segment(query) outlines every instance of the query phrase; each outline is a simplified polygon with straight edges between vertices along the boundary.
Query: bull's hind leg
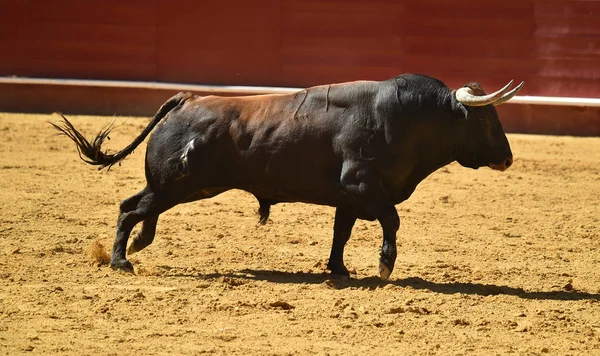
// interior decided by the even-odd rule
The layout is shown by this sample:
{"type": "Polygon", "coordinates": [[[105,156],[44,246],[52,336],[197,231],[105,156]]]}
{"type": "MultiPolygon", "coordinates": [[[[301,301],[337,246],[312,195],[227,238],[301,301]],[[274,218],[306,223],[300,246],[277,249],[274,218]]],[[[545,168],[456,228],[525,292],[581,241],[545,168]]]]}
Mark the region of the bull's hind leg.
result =
{"type": "Polygon", "coordinates": [[[134,253],[142,250],[148,246],[152,243],[155,236],[157,223],[158,219],[158,215],[153,217],[143,220],[142,227],[141,229],[133,239],[127,250],[127,254],[130,255],[134,253]]]}
{"type": "MultiPolygon", "coordinates": [[[[143,221],[141,230],[138,233],[134,238],[127,251],[128,254],[132,254],[140,251],[151,244],[155,235],[158,216],[155,216],[143,221]]],[[[136,209],[140,201],[149,190],[147,186],[146,188],[134,195],[122,201],[120,205],[120,212],[119,219],[122,214],[130,212],[136,209]]]]}
{"type": "MultiPolygon", "coordinates": [[[[146,246],[150,243],[154,235],[158,215],[163,212],[172,207],[174,204],[158,197],[148,187],[139,193],[123,202],[117,225],[111,260],[110,264],[112,268],[133,271],[133,267],[130,262],[126,259],[126,248],[128,239],[133,228],[139,222],[144,221],[145,223],[140,234],[147,234],[137,244],[142,244],[146,243],[146,246]],[[134,209],[129,210],[123,208],[132,208],[134,203],[137,199],[137,203],[134,209]]],[[[137,239],[133,241],[135,245],[137,239]]]]}
{"type": "Polygon", "coordinates": [[[134,195],[128,198],[123,200],[120,204],[120,214],[121,214],[135,210],[138,204],[142,198],[147,192],[149,188],[147,187],[142,190],[134,195]]]}

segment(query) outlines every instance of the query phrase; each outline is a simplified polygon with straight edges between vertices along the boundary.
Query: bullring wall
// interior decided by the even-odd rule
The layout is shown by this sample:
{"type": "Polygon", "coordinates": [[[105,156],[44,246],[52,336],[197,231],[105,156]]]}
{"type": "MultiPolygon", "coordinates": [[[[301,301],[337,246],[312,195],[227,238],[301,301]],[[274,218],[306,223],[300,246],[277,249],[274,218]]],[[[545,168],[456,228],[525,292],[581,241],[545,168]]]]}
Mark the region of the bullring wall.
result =
{"type": "MultiPolygon", "coordinates": [[[[437,0],[433,1],[357,0],[272,0],[211,2],[188,0],[54,0],[0,0],[0,76],[92,79],[232,85],[299,87],[361,79],[386,79],[405,72],[419,72],[437,77],[453,88],[470,81],[478,81],[488,90],[495,90],[511,79],[527,82],[520,95],[600,98],[600,1],[568,1],[516,0],[497,2],[437,0]]],[[[553,110],[551,106],[513,105],[502,106],[519,125],[509,124],[508,129],[530,132],[600,135],[598,109],[582,107],[553,110]],[[555,122],[557,114],[567,116],[568,122],[555,122]]],[[[99,87],[92,90],[83,89],[74,96],[87,113],[151,114],[169,94],[138,90],[136,110],[121,106],[118,92],[128,95],[126,91],[99,87]]],[[[61,95],[73,95],[73,89],[0,83],[0,110],[40,111],[66,100],[61,95]],[[34,101],[20,99],[20,92],[34,101]]],[[[72,109],[58,107],[52,110],[68,111],[72,109]]]]}

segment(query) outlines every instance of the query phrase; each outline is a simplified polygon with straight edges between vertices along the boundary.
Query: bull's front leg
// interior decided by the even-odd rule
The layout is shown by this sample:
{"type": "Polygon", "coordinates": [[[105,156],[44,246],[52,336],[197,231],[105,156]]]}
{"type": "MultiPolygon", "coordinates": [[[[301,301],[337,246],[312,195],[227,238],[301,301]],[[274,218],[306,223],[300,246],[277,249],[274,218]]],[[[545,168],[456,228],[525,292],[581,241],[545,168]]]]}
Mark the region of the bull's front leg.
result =
{"type": "Polygon", "coordinates": [[[377,174],[370,169],[368,162],[358,162],[346,161],[344,163],[341,182],[345,193],[347,194],[351,204],[379,221],[383,231],[383,242],[380,254],[379,272],[382,279],[388,279],[393,270],[397,256],[396,239],[396,234],[400,225],[400,220],[394,205],[377,174]]]}
{"type": "Polygon", "coordinates": [[[396,235],[400,225],[400,219],[394,206],[393,205],[386,208],[378,219],[382,227],[383,233],[383,241],[380,256],[379,272],[382,279],[387,280],[393,270],[397,256],[396,235]]]}
{"type": "Polygon", "coordinates": [[[331,272],[332,274],[336,275],[349,276],[349,272],[345,266],[343,260],[344,248],[351,235],[351,232],[357,218],[350,210],[342,207],[338,207],[335,214],[334,231],[333,242],[329,260],[327,267],[331,272]]]}

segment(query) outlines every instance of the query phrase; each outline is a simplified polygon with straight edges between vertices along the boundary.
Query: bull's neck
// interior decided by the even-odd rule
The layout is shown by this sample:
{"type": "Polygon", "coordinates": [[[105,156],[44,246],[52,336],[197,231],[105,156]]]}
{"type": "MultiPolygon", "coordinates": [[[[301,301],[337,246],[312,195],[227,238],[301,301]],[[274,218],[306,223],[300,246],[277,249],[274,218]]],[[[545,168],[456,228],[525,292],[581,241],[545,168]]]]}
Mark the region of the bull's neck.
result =
{"type": "MultiPolygon", "coordinates": [[[[413,153],[407,161],[412,162],[411,168],[405,171],[402,169],[398,169],[394,185],[392,196],[396,204],[408,199],[420,182],[434,172],[439,169],[456,160],[463,151],[464,143],[457,139],[453,132],[449,131],[445,133],[442,131],[436,132],[429,127],[424,127],[423,130],[416,130],[423,135],[414,135],[411,150],[413,153]],[[406,172],[405,176],[402,172],[406,172]]],[[[402,160],[401,167],[406,161],[402,160]]]]}
{"type": "Polygon", "coordinates": [[[418,146],[418,151],[420,156],[421,168],[427,171],[426,174],[429,174],[442,167],[455,161],[463,151],[465,143],[460,128],[451,124],[441,125],[438,124],[433,127],[424,128],[426,133],[419,141],[418,146]]]}

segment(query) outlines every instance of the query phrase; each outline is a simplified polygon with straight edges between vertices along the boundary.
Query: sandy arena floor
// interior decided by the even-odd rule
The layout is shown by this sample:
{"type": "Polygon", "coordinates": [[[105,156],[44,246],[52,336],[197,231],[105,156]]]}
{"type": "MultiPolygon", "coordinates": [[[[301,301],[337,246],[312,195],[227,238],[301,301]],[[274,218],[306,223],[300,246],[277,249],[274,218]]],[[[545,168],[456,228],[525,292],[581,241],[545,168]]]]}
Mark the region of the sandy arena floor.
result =
{"type": "MultiPolygon", "coordinates": [[[[110,248],[120,201],[144,187],[144,142],[134,154],[106,174],[79,161],[72,141],[57,135],[47,122],[58,116],[0,113],[0,354],[124,355],[271,354],[390,355],[394,354],[485,355],[579,355],[600,354],[600,138],[586,138],[509,135],[516,162],[505,174],[482,168],[476,171],[453,164],[428,177],[409,200],[397,207],[402,218],[398,260],[390,281],[383,282],[376,278],[381,231],[377,223],[358,222],[346,251],[346,265],[356,272],[351,281],[330,278],[325,269],[332,238],[333,208],[299,204],[274,205],[268,225],[257,226],[257,203],[249,194],[234,190],[209,200],[179,206],[160,216],[155,243],[131,258],[137,274],[120,273],[92,262],[88,250],[95,240],[110,248]]],[[[149,121],[144,118],[120,118],[109,147],[117,151],[131,141],[149,121]]],[[[104,117],[69,117],[89,137],[112,120],[104,117]]]]}

